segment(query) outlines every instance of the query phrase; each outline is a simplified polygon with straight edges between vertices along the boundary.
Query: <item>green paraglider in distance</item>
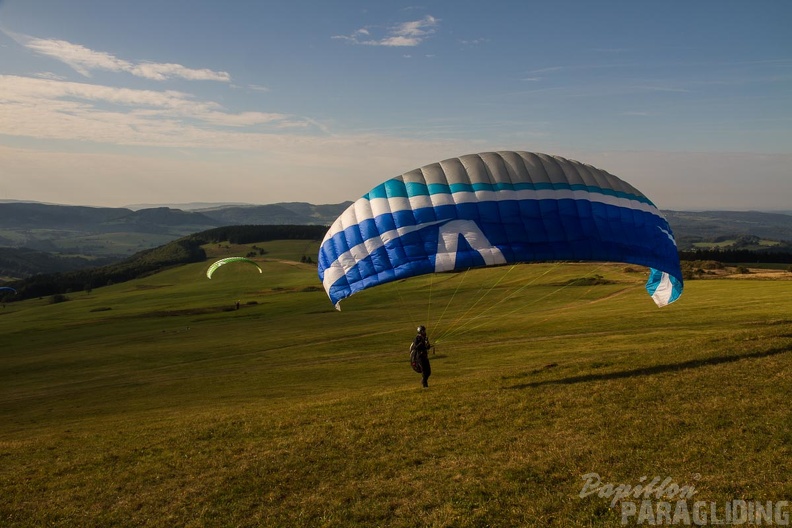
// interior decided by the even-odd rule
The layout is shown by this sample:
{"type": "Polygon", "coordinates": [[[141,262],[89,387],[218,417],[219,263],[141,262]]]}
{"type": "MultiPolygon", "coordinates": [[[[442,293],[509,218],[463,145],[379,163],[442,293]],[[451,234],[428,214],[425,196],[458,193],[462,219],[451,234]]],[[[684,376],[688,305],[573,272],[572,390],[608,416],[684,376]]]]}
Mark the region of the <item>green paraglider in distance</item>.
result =
{"type": "Polygon", "coordinates": [[[259,273],[263,273],[261,267],[254,261],[248,258],[244,257],[228,257],[219,260],[213,263],[208,269],[206,273],[207,278],[211,279],[214,272],[219,268],[229,263],[244,262],[248,263],[254,266],[258,269],[259,273]]]}

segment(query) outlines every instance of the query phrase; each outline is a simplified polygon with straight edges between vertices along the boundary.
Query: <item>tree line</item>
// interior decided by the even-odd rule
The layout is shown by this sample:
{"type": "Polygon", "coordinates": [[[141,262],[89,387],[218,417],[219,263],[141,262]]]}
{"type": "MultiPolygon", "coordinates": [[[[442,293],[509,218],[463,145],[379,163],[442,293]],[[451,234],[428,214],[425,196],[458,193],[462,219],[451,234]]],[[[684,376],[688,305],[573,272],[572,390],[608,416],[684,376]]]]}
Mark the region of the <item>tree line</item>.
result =
{"type": "Polygon", "coordinates": [[[715,261],[732,264],[745,263],[779,263],[783,264],[788,263],[792,263],[792,251],[785,251],[734,249],[722,249],[715,248],[711,249],[702,249],[683,251],[679,251],[679,256],[681,260],[691,261],[700,260],[706,260],[715,261]]]}

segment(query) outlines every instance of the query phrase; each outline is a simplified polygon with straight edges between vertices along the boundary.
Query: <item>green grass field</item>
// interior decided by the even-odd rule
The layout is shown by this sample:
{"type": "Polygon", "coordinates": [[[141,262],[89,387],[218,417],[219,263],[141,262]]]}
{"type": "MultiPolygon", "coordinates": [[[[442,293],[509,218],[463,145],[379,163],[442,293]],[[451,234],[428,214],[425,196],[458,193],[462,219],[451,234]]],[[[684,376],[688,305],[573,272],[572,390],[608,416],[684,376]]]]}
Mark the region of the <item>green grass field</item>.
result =
{"type": "MultiPolygon", "coordinates": [[[[178,267],[135,281],[67,295],[70,301],[51,304],[49,298],[6,304],[0,315],[0,526],[472,526],[619,526],[621,506],[595,494],[580,498],[585,473],[598,473],[603,483],[638,484],[642,476],[670,478],[679,485],[696,487],[695,501],[791,501],[792,447],[792,280],[741,278],[689,281],[680,302],[658,310],[643,289],[644,273],[616,264],[546,264],[496,268],[422,277],[367,290],[342,302],[342,312],[335,311],[318,282],[315,266],[295,262],[304,254],[316,255],[315,247],[293,241],[264,244],[263,275],[250,266],[224,267],[210,281],[204,275],[209,262],[178,267]],[[437,347],[428,391],[409,367],[407,349],[418,324],[426,324],[437,347]]],[[[246,248],[207,247],[212,257],[246,253],[246,248]]]]}

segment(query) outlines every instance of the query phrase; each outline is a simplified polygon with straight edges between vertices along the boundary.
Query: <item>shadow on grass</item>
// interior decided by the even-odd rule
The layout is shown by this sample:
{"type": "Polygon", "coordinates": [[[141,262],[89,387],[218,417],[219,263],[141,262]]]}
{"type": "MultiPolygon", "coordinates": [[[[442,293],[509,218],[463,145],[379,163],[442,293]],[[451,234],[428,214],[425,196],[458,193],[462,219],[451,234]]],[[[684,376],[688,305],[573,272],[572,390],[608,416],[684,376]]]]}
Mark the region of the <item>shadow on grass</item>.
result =
{"type": "Polygon", "coordinates": [[[503,388],[512,389],[524,389],[556,384],[560,385],[619,379],[641,376],[647,376],[669,372],[673,372],[708,366],[735,362],[745,359],[754,359],[774,356],[792,351],[792,347],[787,346],[751,353],[692,360],[671,364],[664,364],[624,371],[596,374],[588,374],[553,380],[546,380],[514,385],[503,388]]]}

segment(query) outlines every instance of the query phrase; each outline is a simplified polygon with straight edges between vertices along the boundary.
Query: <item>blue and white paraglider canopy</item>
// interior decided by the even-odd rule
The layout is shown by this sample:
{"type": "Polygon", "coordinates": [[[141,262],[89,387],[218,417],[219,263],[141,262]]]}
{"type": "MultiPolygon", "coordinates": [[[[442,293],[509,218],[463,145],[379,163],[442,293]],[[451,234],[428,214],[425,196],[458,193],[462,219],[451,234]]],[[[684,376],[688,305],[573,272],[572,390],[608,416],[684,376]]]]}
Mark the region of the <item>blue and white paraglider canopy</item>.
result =
{"type": "Polygon", "coordinates": [[[673,302],[682,294],[683,282],[675,240],[669,224],[653,203],[634,187],[608,172],[561,157],[538,153],[505,151],[467,155],[428,165],[384,182],[353,203],[332,225],[321,244],[318,257],[320,278],[331,301],[340,309],[340,301],[358,291],[391,281],[429,273],[467,269],[471,267],[534,261],[596,261],[633,263],[651,268],[646,290],[659,307],[673,302]]]}

